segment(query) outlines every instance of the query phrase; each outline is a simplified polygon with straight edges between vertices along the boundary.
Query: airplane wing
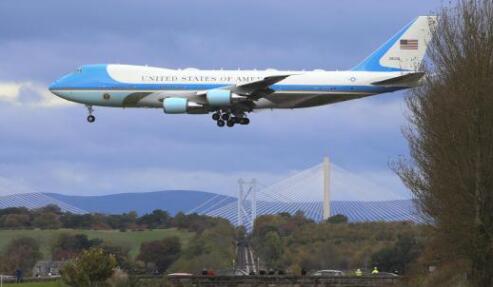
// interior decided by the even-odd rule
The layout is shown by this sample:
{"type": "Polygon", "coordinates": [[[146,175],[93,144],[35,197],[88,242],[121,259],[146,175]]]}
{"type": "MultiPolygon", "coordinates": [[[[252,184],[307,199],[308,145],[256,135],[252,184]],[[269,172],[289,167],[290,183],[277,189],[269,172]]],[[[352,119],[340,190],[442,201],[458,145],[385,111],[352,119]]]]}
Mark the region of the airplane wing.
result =
{"type": "MultiPolygon", "coordinates": [[[[270,94],[274,92],[270,87],[274,84],[279,82],[292,75],[277,75],[275,76],[269,76],[257,81],[249,82],[237,85],[227,86],[221,89],[229,90],[234,93],[247,98],[250,100],[257,100],[270,94]]],[[[207,91],[198,92],[194,98],[194,100],[199,101],[203,101],[207,91]]]]}
{"type": "Polygon", "coordinates": [[[426,73],[420,72],[415,72],[417,73],[412,73],[392,78],[381,81],[371,83],[373,85],[389,87],[396,87],[407,86],[411,85],[416,84],[422,79],[425,74],[426,73]]]}
{"type": "Polygon", "coordinates": [[[291,75],[277,75],[275,76],[268,76],[261,80],[246,83],[230,87],[229,89],[233,92],[237,94],[242,95],[254,100],[261,98],[273,92],[275,92],[269,87],[285,79],[291,75]]]}

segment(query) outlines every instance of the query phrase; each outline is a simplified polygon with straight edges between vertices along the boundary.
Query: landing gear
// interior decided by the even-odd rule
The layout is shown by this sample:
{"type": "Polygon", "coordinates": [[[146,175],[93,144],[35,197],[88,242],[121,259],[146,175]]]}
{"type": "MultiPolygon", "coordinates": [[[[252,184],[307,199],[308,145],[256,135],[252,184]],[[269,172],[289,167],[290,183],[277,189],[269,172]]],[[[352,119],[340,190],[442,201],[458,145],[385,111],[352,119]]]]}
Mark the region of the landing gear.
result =
{"type": "Polygon", "coordinates": [[[231,112],[217,111],[212,114],[212,119],[216,122],[218,127],[224,127],[225,125],[229,127],[233,127],[236,124],[244,125],[248,125],[250,121],[243,112],[239,113],[234,113],[234,115],[233,116],[231,112]]]}
{"type": "Polygon", "coordinates": [[[87,120],[89,123],[93,123],[95,120],[96,119],[94,115],[92,114],[94,110],[93,109],[91,105],[86,105],[86,106],[88,110],[89,115],[87,116],[87,120]]]}
{"type": "Polygon", "coordinates": [[[231,114],[229,113],[224,113],[221,115],[221,119],[225,121],[227,121],[231,118],[231,114]]]}
{"type": "Polygon", "coordinates": [[[248,118],[244,117],[245,118],[240,118],[239,124],[240,123],[242,125],[247,125],[251,122],[250,121],[248,118]]]}

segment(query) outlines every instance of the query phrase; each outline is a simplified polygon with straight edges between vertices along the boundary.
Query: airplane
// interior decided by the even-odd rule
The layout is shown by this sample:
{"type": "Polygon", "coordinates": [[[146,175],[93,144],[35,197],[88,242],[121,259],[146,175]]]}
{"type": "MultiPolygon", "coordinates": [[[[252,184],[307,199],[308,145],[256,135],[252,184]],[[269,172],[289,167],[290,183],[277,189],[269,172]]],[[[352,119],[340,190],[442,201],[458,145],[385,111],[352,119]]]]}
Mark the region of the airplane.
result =
{"type": "Polygon", "coordinates": [[[304,108],[331,104],[419,86],[425,75],[419,71],[423,61],[436,19],[434,16],[420,16],[407,25],[368,57],[348,71],[326,71],[322,70],[304,71],[252,70],[200,70],[192,68],[180,69],[172,69],[131,65],[109,64],[85,65],[50,84],[49,89],[55,95],[70,101],[85,104],[88,110],[87,121],[91,123],[95,121],[93,106],[132,108],[137,107],[160,108],[167,114],[211,114],[218,127],[241,125],[248,125],[250,121],[246,114],[256,110],[267,109],[287,109],[304,108]]]}

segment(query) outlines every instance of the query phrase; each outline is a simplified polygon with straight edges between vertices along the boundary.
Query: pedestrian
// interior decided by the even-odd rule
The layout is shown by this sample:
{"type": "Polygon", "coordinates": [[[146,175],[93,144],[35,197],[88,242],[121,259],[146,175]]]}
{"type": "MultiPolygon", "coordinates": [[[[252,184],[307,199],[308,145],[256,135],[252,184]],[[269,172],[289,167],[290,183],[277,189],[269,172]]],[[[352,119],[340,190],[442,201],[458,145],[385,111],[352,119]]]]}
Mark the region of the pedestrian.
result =
{"type": "Polygon", "coordinates": [[[355,275],[358,277],[361,277],[363,274],[360,268],[359,268],[355,271],[355,275]]]}
{"type": "Polygon", "coordinates": [[[379,273],[379,271],[377,267],[374,267],[373,271],[370,273],[373,275],[378,275],[379,273]]]}

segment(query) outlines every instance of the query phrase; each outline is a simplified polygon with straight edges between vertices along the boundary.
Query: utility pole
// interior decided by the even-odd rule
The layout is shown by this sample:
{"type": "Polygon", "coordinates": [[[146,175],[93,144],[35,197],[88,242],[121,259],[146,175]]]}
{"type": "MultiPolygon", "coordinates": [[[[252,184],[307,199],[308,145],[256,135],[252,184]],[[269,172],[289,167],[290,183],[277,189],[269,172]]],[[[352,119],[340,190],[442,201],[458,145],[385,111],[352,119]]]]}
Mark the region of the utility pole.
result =
{"type": "Polygon", "coordinates": [[[323,220],[329,219],[331,211],[330,194],[330,162],[328,157],[325,157],[323,161],[323,194],[324,192],[323,201],[323,220]]]}

